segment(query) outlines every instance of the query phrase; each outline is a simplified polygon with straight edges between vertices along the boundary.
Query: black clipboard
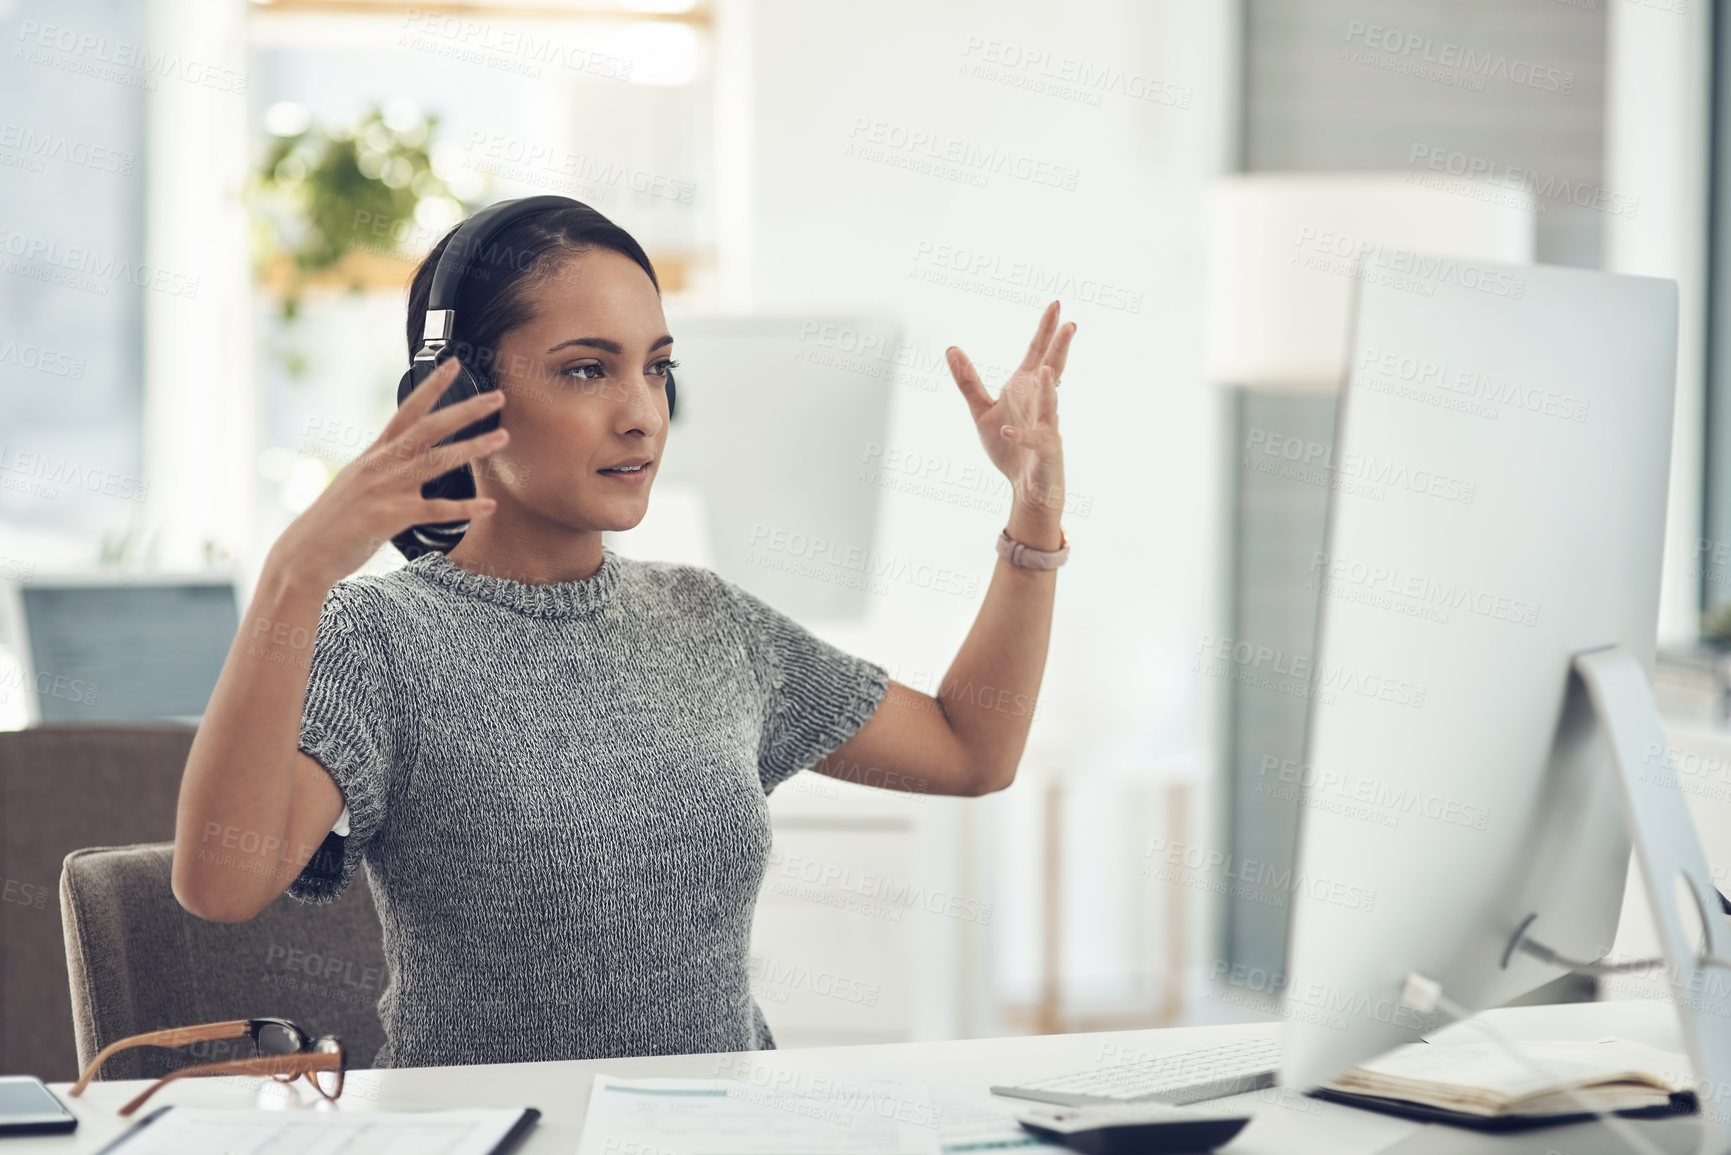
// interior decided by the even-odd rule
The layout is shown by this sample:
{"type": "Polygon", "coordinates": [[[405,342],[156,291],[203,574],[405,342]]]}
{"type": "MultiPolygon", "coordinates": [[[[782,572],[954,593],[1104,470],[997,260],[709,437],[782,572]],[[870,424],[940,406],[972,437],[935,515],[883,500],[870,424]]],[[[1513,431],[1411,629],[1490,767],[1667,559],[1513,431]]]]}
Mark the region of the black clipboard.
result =
{"type": "MultiPolygon", "coordinates": [[[[1429,1123],[1438,1123],[1484,1132],[1513,1132],[1592,1121],[1595,1117],[1591,1114],[1578,1112],[1566,1114],[1485,1116],[1437,1107],[1416,1102],[1322,1088],[1306,1092],[1308,1097],[1429,1123]]],[[[1612,1112],[1619,1117],[1637,1119],[1664,1118],[1694,1114],[1698,1109],[1698,1101],[1692,1091],[1673,1092],[1670,1104],[1612,1112]]]]}
{"type": "MultiPolygon", "coordinates": [[[[539,1121],[541,1114],[538,1108],[524,1107],[515,1123],[493,1148],[490,1155],[508,1155],[519,1147],[529,1132],[539,1121]]],[[[143,1130],[177,1108],[171,1104],[157,1108],[98,1150],[94,1155],[124,1155],[127,1144],[131,1143],[143,1130]]]]}

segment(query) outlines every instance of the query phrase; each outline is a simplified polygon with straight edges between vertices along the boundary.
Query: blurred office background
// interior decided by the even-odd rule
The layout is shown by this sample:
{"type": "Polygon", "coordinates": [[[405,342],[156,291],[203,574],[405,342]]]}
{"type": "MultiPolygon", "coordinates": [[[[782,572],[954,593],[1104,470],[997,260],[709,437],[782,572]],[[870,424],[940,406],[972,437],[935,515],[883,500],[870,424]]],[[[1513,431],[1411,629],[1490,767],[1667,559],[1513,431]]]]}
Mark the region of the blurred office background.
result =
{"type": "MultiPolygon", "coordinates": [[[[679,411],[645,524],[610,541],[621,553],[711,566],[911,686],[934,693],[980,605],[1009,503],[944,365],[944,347],[961,345],[996,392],[1053,296],[1079,328],[1061,391],[1073,560],[1061,573],[1050,660],[1016,785],[979,801],[896,794],[802,774],[773,796],[777,841],[753,942],[758,996],[783,1046],[1170,1024],[1270,1013],[1213,982],[1220,973],[1281,973],[1288,891],[1238,879],[1290,867],[1302,796],[1278,770],[1302,762],[1303,695],[1209,661],[1226,641],[1278,656],[1309,654],[1316,606],[1305,581],[1321,538],[1329,482],[1286,463],[1328,454],[1350,270],[1337,259],[1377,244],[1675,277],[1683,304],[1660,681],[1682,745],[1730,752],[1715,609],[1730,598],[1731,484],[1725,465],[1723,238],[1713,175],[1723,153],[1711,5],[1680,0],[1088,0],[1078,6],[950,0],[624,0],[436,3],[431,0],[0,0],[0,564],[8,592],[0,706],[6,728],[195,715],[200,672],[219,660],[269,544],[388,420],[404,360],[403,288],[416,260],[465,212],[502,198],[552,191],[591,203],[634,234],[656,262],[681,362],[679,411]]],[[[1710,851],[1731,865],[1731,825],[1698,795],[1710,851]]],[[[402,564],[387,548],[366,569],[402,564]]]]}

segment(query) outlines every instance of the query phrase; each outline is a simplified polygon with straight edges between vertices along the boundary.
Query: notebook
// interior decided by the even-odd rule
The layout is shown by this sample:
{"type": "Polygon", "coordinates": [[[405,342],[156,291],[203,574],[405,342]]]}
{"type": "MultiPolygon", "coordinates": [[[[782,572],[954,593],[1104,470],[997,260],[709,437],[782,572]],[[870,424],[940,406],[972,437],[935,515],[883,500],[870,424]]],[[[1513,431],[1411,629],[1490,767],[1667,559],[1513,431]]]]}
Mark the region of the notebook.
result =
{"type": "Polygon", "coordinates": [[[443,1155],[509,1155],[541,1116],[536,1108],[394,1111],[215,1109],[167,1106],[155,1110],[98,1153],[104,1155],[295,1155],[354,1150],[385,1155],[421,1155],[435,1150],[443,1155]]]}
{"type": "Polygon", "coordinates": [[[1405,1045],[1367,1062],[1313,1092],[1317,1097],[1429,1120],[1496,1129],[1555,1124],[1592,1117],[1566,1089],[1585,1090],[1601,1109],[1636,1115],[1663,1115],[1692,1112],[1696,1107],[1690,1063],[1686,1056],[1613,1036],[1595,1041],[1523,1042],[1518,1049],[1532,1064],[1522,1063],[1493,1041],[1405,1045]]]}

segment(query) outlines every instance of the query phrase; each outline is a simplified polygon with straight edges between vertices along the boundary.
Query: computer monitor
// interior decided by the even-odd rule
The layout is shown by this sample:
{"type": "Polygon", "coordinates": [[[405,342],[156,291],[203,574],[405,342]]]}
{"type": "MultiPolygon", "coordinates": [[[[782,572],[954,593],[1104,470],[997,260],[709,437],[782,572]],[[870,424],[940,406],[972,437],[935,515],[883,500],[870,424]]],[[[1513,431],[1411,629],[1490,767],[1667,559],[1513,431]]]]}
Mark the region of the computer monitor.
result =
{"type": "Polygon", "coordinates": [[[1614,939],[1631,856],[1622,787],[1594,701],[1573,672],[1578,655],[1620,646],[1650,679],[1655,645],[1672,433],[1678,310],[1674,281],[1557,267],[1472,265],[1417,256],[1404,274],[1363,278],[1358,289],[1350,366],[1337,421],[1326,544],[1311,566],[1320,610],[1301,780],[1307,788],[1293,889],[1282,1082],[1307,1089],[1440,1023],[1401,999],[1409,973],[1435,980],[1453,1002],[1475,1010],[1499,1005],[1564,973],[1510,947],[1521,928],[1566,958],[1599,959],[1614,939]]]}
{"type": "Polygon", "coordinates": [[[0,695],[22,699],[25,724],[165,720],[193,723],[203,714],[239,627],[235,584],[231,577],[98,574],[33,578],[27,581],[0,583],[0,607],[18,666],[0,688],[0,695]]]}

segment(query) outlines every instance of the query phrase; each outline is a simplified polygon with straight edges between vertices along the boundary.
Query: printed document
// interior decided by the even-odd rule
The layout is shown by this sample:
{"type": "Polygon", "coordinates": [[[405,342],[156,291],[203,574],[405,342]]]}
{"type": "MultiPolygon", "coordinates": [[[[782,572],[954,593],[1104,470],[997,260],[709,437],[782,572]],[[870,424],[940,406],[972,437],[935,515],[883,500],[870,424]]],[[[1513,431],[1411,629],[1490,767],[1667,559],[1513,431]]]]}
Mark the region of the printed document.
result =
{"type": "Polygon", "coordinates": [[[598,1074],[593,1083],[578,1155],[795,1155],[941,1155],[940,1117],[923,1083],[892,1077],[839,1077],[805,1076],[772,1086],[727,1079],[622,1079],[598,1074]]]}

